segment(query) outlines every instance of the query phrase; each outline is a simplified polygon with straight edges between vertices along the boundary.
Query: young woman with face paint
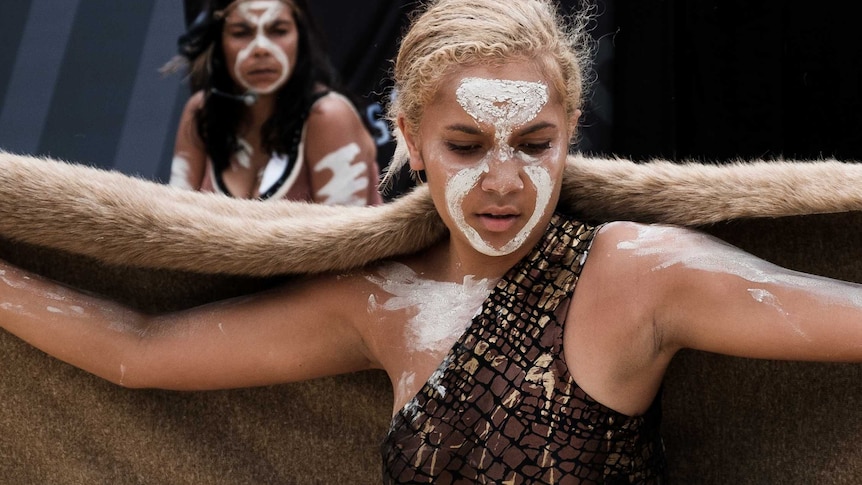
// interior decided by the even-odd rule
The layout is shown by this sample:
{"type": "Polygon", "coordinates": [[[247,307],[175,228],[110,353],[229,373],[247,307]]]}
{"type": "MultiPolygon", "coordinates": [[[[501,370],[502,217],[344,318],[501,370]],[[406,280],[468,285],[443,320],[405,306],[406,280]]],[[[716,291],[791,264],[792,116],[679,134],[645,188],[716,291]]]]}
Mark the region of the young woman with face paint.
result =
{"type": "Polygon", "coordinates": [[[659,429],[660,385],[669,362],[679,349],[688,348],[756,358],[862,362],[862,286],[781,269],[693,230],[620,222],[594,227],[555,213],[569,142],[575,134],[581,101],[583,50],[580,31],[566,31],[550,0],[436,0],[416,19],[402,42],[394,73],[399,95],[390,110],[402,140],[401,160],[425,172],[434,203],[450,235],[426,251],[343,273],[310,276],[265,293],[154,317],[60,286],[4,263],[0,264],[0,325],[48,353],[123,386],[194,390],[273,384],[367,369],[385,369],[394,388],[393,420],[382,447],[385,483],[663,483],[665,464],[659,429]]]}
{"type": "Polygon", "coordinates": [[[381,203],[377,188],[376,148],[357,111],[348,99],[334,91],[335,78],[324,55],[305,0],[237,0],[214,2],[184,38],[184,54],[192,63],[191,73],[192,85],[197,91],[186,104],[177,135],[170,184],[181,188],[216,192],[240,198],[300,200],[335,205],[364,205],[381,203]]]}

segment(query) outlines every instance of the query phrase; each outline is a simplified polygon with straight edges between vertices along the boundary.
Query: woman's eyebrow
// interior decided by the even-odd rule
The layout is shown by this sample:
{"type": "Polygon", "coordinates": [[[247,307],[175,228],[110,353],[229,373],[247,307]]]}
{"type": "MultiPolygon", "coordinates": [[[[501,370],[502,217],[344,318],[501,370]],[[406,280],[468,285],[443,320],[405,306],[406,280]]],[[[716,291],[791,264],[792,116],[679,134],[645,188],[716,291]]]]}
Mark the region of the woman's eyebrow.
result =
{"type": "Polygon", "coordinates": [[[556,128],[556,124],[547,121],[543,121],[529,126],[521,130],[517,131],[517,135],[522,136],[528,135],[544,129],[551,128],[556,128]]]}
{"type": "Polygon", "coordinates": [[[460,123],[449,125],[445,128],[448,131],[455,131],[462,132],[466,134],[474,135],[478,135],[483,133],[479,128],[473,125],[464,124],[460,123]]]}
{"type": "Polygon", "coordinates": [[[275,27],[280,27],[284,25],[289,26],[294,24],[294,22],[289,19],[279,18],[267,23],[268,26],[275,27]]]}
{"type": "Polygon", "coordinates": [[[225,26],[226,27],[248,27],[248,28],[252,27],[252,24],[246,20],[242,19],[240,19],[236,20],[226,21],[225,26]]]}

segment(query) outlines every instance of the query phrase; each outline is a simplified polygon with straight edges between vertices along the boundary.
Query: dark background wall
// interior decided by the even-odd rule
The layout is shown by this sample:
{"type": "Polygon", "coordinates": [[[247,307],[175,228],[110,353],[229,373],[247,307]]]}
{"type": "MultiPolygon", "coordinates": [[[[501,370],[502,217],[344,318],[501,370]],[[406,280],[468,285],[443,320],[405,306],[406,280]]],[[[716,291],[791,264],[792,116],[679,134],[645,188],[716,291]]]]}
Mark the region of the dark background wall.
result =
{"type": "MultiPolygon", "coordinates": [[[[597,78],[585,114],[579,149],[591,153],[614,154],[641,159],[656,156],[710,160],[762,157],[812,158],[834,156],[844,159],[862,159],[862,76],[862,45],[851,2],[828,0],[813,4],[799,0],[597,0],[598,18],[593,32],[600,41],[596,59],[597,78]]],[[[175,54],[176,41],[198,1],[159,0],[124,2],[112,0],[10,0],[0,4],[0,148],[18,153],[41,154],[118,170],[158,180],[167,179],[176,124],[188,90],[180,74],[166,77],[157,70],[175,54]]],[[[363,110],[375,127],[383,165],[392,151],[388,132],[379,117],[388,89],[385,78],[408,12],[417,4],[416,0],[313,0],[313,13],[325,29],[332,58],[350,89],[364,100],[363,110]]],[[[577,0],[560,0],[564,10],[573,8],[577,0]]]]}
{"type": "Polygon", "coordinates": [[[169,165],[172,143],[179,111],[186,96],[178,77],[162,77],[157,70],[174,54],[177,36],[184,30],[182,2],[171,0],[120,2],[113,0],[4,0],[0,6],[0,148],[19,153],[42,154],[153,177],[169,165]]]}
{"type": "Polygon", "coordinates": [[[798,158],[836,157],[846,160],[862,160],[862,33],[857,24],[856,3],[839,0],[808,1],[796,0],[618,0],[616,8],[615,121],[612,151],[637,159],[660,155],[676,159],[724,160],[735,157],[798,158]]]}

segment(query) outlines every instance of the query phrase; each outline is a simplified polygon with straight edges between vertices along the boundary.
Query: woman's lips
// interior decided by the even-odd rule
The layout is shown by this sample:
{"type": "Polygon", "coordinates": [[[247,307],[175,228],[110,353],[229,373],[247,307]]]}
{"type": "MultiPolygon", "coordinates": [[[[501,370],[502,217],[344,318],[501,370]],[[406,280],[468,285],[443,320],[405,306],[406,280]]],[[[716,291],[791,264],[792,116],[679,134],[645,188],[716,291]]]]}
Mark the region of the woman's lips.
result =
{"type": "Polygon", "coordinates": [[[490,232],[500,233],[508,231],[515,225],[519,218],[519,214],[509,213],[502,213],[498,214],[492,213],[480,213],[478,216],[479,222],[484,229],[490,232]]]}
{"type": "Polygon", "coordinates": [[[252,78],[270,78],[275,77],[279,75],[279,71],[272,69],[257,69],[248,71],[247,77],[252,78]]]}

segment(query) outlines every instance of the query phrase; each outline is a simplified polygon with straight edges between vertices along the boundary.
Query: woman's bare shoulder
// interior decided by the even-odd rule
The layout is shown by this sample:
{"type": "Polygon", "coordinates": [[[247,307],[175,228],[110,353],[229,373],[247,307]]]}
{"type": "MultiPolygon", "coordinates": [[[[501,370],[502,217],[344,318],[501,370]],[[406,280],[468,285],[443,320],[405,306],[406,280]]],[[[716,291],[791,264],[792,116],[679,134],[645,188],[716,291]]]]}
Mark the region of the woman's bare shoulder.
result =
{"type": "Polygon", "coordinates": [[[599,229],[593,246],[608,251],[619,251],[639,255],[653,255],[665,250],[683,249],[692,245],[713,243],[717,242],[715,238],[697,230],[685,227],[663,224],[650,224],[627,221],[616,221],[602,225],[599,229]]]}
{"type": "Polygon", "coordinates": [[[584,271],[589,278],[613,283],[613,287],[624,291],[637,290],[641,295],[652,291],[660,291],[664,284],[673,282],[673,278],[680,276],[675,263],[681,258],[695,255],[719,246],[719,242],[713,237],[693,229],[670,225],[620,221],[606,224],[600,227],[591,247],[588,265],[593,267],[588,271],[584,271]]]}
{"type": "Polygon", "coordinates": [[[361,126],[361,119],[359,113],[353,103],[345,96],[334,91],[330,91],[315,102],[309,114],[309,124],[322,124],[330,127],[335,126],[361,126]]]}
{"type": "Polygon", "coordinates": [[[194,93],[190,96],[185,105],[184,111],[189,112],[197,112],[203,107],[205,99],[204,93],[202,90],[194,93]]]}

